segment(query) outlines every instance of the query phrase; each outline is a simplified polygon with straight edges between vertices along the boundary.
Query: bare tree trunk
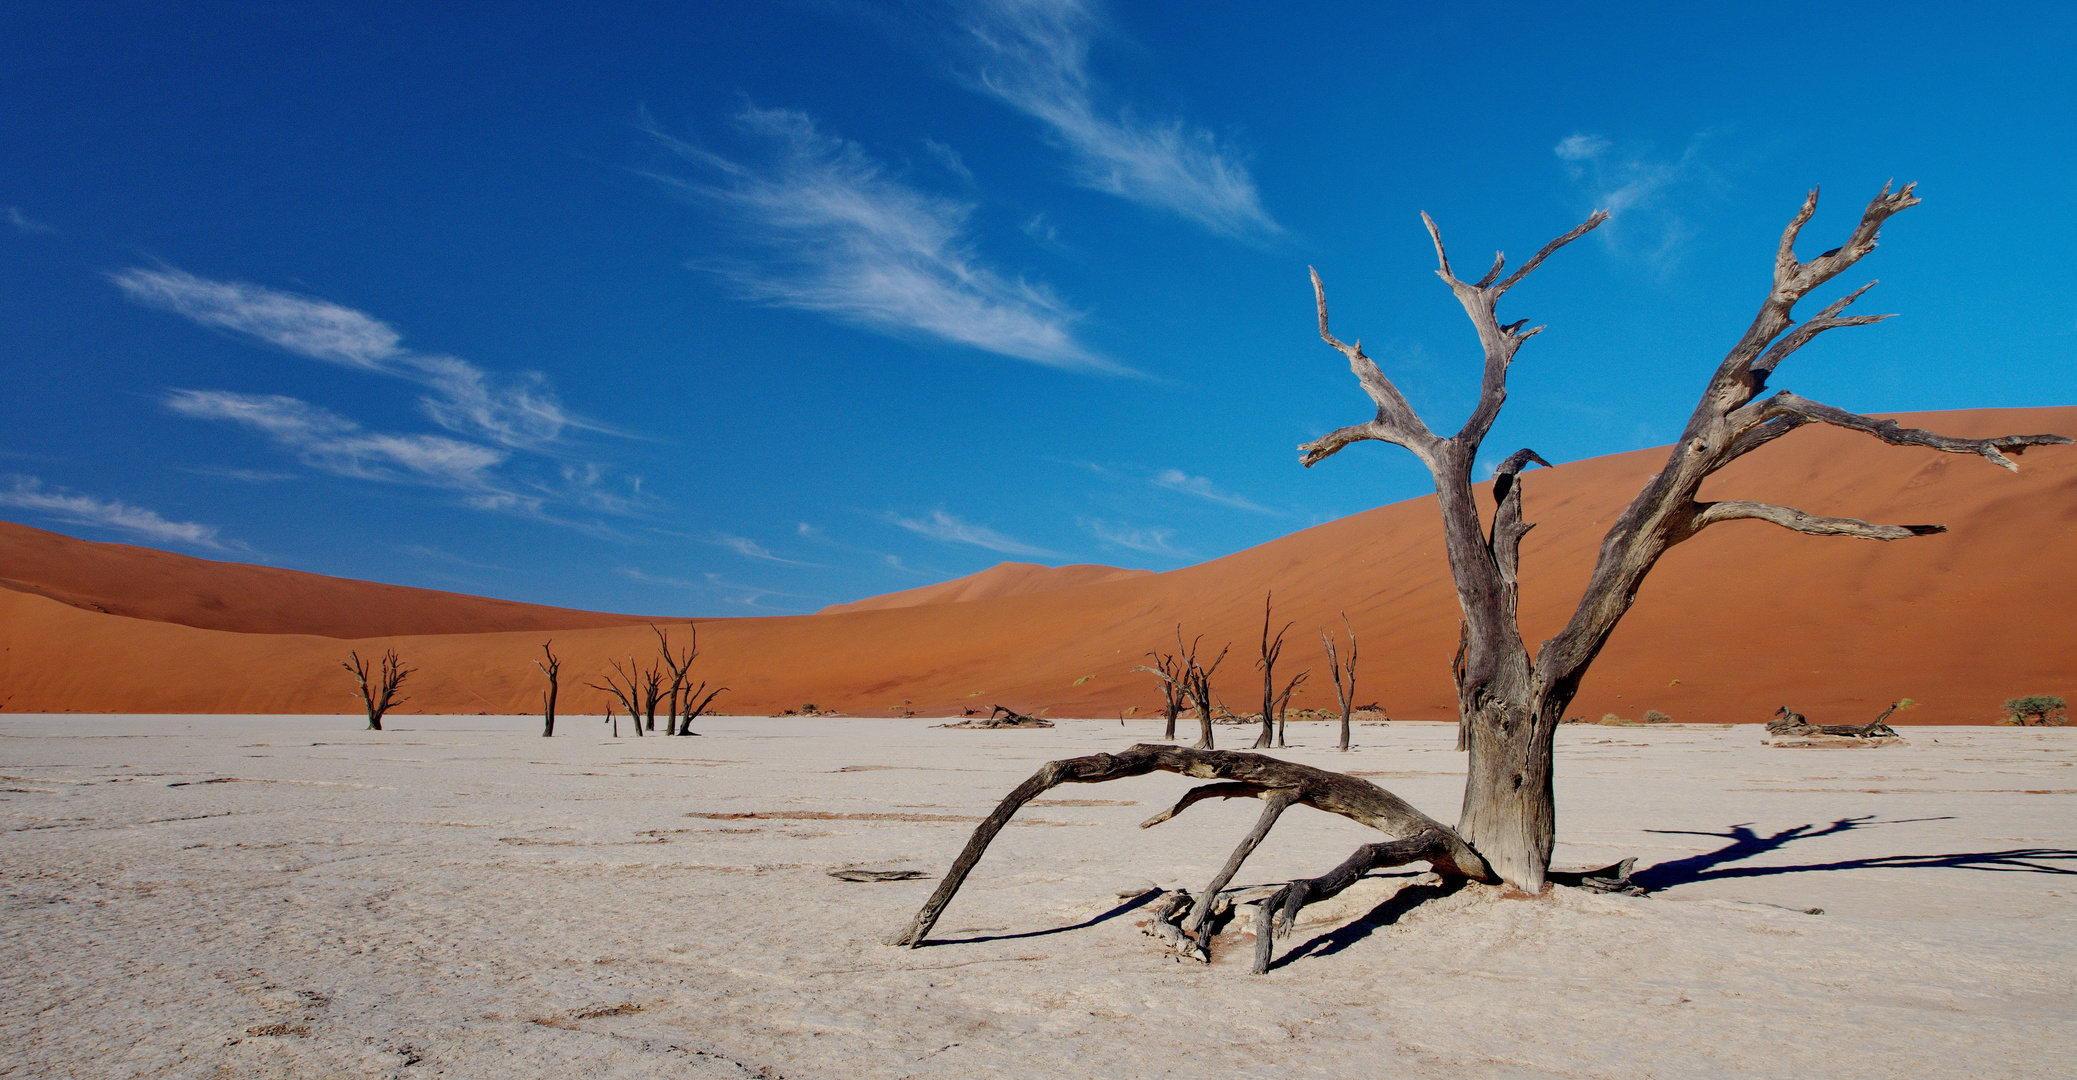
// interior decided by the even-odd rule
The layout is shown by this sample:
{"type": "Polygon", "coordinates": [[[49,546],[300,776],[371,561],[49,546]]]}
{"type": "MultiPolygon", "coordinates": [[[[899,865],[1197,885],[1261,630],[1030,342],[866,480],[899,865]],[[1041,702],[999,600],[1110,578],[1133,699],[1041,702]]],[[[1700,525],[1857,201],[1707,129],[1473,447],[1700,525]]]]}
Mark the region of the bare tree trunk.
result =
{"type": "Polygon", "coordinates": [[[559,659],[552,653],[552,639],[542,646],[546,659],[534,661],[547,678],[548,684],[543,693],[544,719],[543,737],[552,737],[554,733],[555,714],[558,692],[559,659]]]}

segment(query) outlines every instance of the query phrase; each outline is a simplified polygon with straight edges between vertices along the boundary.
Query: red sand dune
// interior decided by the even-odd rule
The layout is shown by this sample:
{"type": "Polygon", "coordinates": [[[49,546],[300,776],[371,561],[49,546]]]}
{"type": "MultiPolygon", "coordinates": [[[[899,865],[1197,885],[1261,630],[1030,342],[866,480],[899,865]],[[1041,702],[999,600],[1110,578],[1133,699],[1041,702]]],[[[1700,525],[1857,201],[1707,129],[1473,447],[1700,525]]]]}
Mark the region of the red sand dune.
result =
{"type": "MultiPolygon", "coordinates": [[[[1723,524],[1668,553],[1584,684],[1574,714],[1638,716],[1653,707],[1686,722],[1759,721],[1785,702],[1821,722],[1866,721],[1897,697],[1920,703],[1892,721],[1938,723],[1992,722],[2001,699],[2026,692],[2077,696],[2077,654],[2062,623],[2077,596],[2077,447],[2045,447],[2026,454],[2016,477],[1976,458],[1884,446],[1864,437],[1825,428],[1797,432],[1715,477],[1703,496],[1753,498],[1881,522],[1949,524],[1951,533],[1891,543],[1800,536],[1757,521],[1723,524]]],[[[1252,662],[1264,591],[1275,589],[1278,622],[1295,621],[1281,671],[1316,668],[1295,704],[1324,707],[1333,697],[1315,635],[1346,612],[1362,639],[1359,701],[1380,701],[1398,719],[1443,720],[1455,715],[1448,670],[1458,619],[1431,497],[1370,510],[1191,568],[1016,595],[797,617],[699,620],[702,654],[694,674],[730,685],[716,706],[729,712],[766,713],[805,703],[877,716],[906,701],[922,716],[997,703],[1060,715],[1107,715],[1159,706],[1152,678],[1132,671],[1148,649],[1173,642],[1177,622],[1211,648],[1235,644],[1214,682],[1236,711],[1259,699],[1252,662]]],[[[578,686],[612,657],[650,649],[644,626],[407,635],[352,642],[300,633],[235,633],[86,610],[25,592],[0,592],[0,707],[13,712],[351,712],[349,679],[335,664],[348,648],[394,647],[416,668],[405,712],[529,712],[542,680],[529,661],[549,635],[564,658],[563,712],[601,714],[604,695],[578,686]]],[[[1523,545],[1522,622],[1532,649],[1570,614],[1603,531],[1665,456],[1660,448],[1537,470],[1524,476],[1527,517],[1539,524],[1523,545]]],[[[2077,407],[1913,415],[1899,419],[1957,435],[2077,431],[2077,407]]],[[[1361,469],[1369,447],[1342,456],[1331,467],[1361,469]]]]}
{"type": "Polygon", "coordinates": [[[557,608],[408,587],[373,583],[253,565],[205,560],[137,546],[85,541],[17,524],[0,521],[0,587],[47,597],[80,608],[134,618],[252,634],[307,634],[352,639],[399,634],[437,634],[614,626],[643,623],[643,618],[557,608]]]}
{"type": "Polygon", "coordinates": [[[975,574],[941,583],[824,607],[818,615],[958,602],[1022,595],[1049,590],[1152,575],[1153,571],[1084,564],[1050,567],[1027,563],[1005,562],[975,574]]]}

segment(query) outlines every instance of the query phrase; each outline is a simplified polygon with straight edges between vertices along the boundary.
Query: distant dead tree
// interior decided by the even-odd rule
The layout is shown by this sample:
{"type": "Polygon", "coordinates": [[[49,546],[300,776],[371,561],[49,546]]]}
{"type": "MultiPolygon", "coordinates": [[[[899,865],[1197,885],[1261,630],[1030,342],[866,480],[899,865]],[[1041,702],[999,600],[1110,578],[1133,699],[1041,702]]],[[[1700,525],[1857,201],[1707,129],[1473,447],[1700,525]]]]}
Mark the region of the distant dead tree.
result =
{"type": "Polygon", "coordinates": [[[665,632],[651,625],[658,637],[663,661],[669,672],[667,735],[694,736],[700,734],[690,729],[691,722],[703,714],[715,696],[728,688],[719,686],[709,693],[704,679],[697,688],[688,686],[691,666],[699,655],[697,624],[687,623],[691,641],[685,648],[674,653],[665,632]]]}
{"type": "Polygon", "coordinates": [[[1271,638],[1269,630],[1271,623],[1271,594],[1266,594],[1260,657],[1256,666],[1264,673],[1263,710],[1261,716],[1261,729],[1253,748],[1258,749],[1285,745],[1282,717],[1283,710],[1295,689],[1309,676],[1309,669],[1300,673],[1279,694],[1275,684],[1274,667],[1282,648],[1284,636],[1292,624],[1288,623],[1271,638]]]}
{"type": "Polygon", "coordinates": [[[555,714],[558,691],[559,660],[552,651],[552,638],[543,644],[545,659],[533,661],[542,670],[548,681],[542,693],[544,716],[544,726],[543,737],[552,737],[554,733],[555,714]]]}
{"type": "Polygon", "coordinates": [[[674,653],[667,632],[650,623],[650,627],[657,636],[663,664],[668,669],[669,683],[666,697],[667,735],[677,735],[680,699],[692,661],[697,655],[696,627],[692,646],[674,653]]]}
{"type": "MultiPolygon", "coordinates": [[[[1177,719],[1188,693],[1185,681],[1186,669],[1176,655],[1151,651],[1146,655],[1155,661],[1154,666],[1142,665],[1132,670],[1153,674],[1160,682],[1164,696],[1165,725],[1163,739],[1174,740],[1177,719]]],[[[1180,626],[1178,626],[1178,636],[1180,641],[1180,626]]]]}
{"type": "MultiPolygon", "coordinates": [[[[609,661],[611,671],[603,674],[604,684],[592,682],[585,685],[608,693],[620,703],[628,713],[637,736],[643,735],[642,716],[639,704],[642,699],[641,672],[630,656],[625,666],[618,660],[609,661]]],[[[609,703],[608,716],[612,715],[609,703]]]]}
{"type": "Polygon", "coordinates": [[[665,678],[663,666],[654,662],[640,671],[641,683],[641,700],[644,707],[643,716],[636,719],[639,725],[646,719],[646,731],[653,733],[655,716],[658,705],[663,702],[665,694],[665,678]]]}
{"type": "Polygon", "coordinates": [[[355,676],[359,694],[364,704],[370,730],[382,731],[382,718],[389,709],[409,699],[395,696],[397,689],[415,669],[403,667],[396,653],[387,648],[372,672],[369,663],[358,656],[357,651],[350,652],[350,661],[340,661],[340,665],[355,676]],[[371,686],[371,674],[375,680],[371,686]]]}
{"type": "Polygon", "coordinates": [[[1353,628],[1344,612],[1342,616],[1348,632],[1348,650],[1345,662],[1338,657],[1334,636],[1328,628],[1321,628],[1321,636],[1333,675],[1340,711],[1340,732],[1338,749],[1345,752],[1349,749],[1351,720],[1353,709],[1357,655],[1357,643],[1353,628]]]}
{"type": "Polygon", "coordinates": [[[1202,636],[1192,640],[1186,649],[1182,643],[1180,626],[1177,627],[1178,653],[1182,666],[1185,692],[1194,705],[1200,725],[1200,738],[1194,748],[1208,750],[1214,749],[1213,719],[1216,702],[1210,678],[1230,650],[1230,643],[1222,649],[1218,657],[1207,667],[1200,664],[1197,657],[1198,646],[1202,636]]]}
{"type": "MultiPolygon", "coordinates": [[[[1521,473],[1544,459],[1526,448],[1506,458],[1493,472],[1491,524],[1482,519],[1474,468],[1507,396],[1507,375],[1520,347],[1543,329],[1497,316],[1500,299],[1554,253],[1608,220],[1602,211],[1548,244],[1506,277],[1503,255],[1474,283],[1456,277],[1435,223],[1423,215],[1439,263],[1438,275],[1475,327],[1483,355],[1478,402],[1455,435],[1435,435],[1371,357],[1331,333],[1323,283],[1312,273],[1320,338],[1344,356],[1376,415],[1299,447],[1308,468],[1361,440],[1383,441],[1409,450],[1433,475],[1447,554],[1463,617],[1459,659],[1453,664],[1467,772],[1460,819],[1453,829],[1368,781],[1262,755],[1143,744],[1118,752],[1050,762],[1011,792],[979,826],[913,920],[886,940],[891,944],[919,946],[995,835],[1024,803],[1061,783],[1092,783],[1164,770],[1216,782],[1191,789],[1157,823],[1208,797],[1255,797],[1264,802],[1261,818],[1199,897],[1164,904],[1154,920],[1185,954],[1202,959],[1219,894],[1287,807],[1301,803],[1372,826],[1393,839],[1362,846],[1321,877],[1292,881],[1255,906],[1255,972],[1268,969],[1276,936],[1288,933],[1303,906],[1338,894],[1372,869],[1424,861],[1445,878],[1507,884],[1537,895],[1549,880],[1555,829],[1552,765],[1555,729],[1649,572],[1670,548],[1726,521],[1757,520],[1809,535],[1895,540],[1944,532],[1942,525],[1883,525],[1746,500],[1703,501],[1698,494],[1706,479],[1733,462],[1809,424],[1832,425],[1892,444],[1977,456],[2016,472],[2008,454],[2072,440],[2051,434],[1959,439],[1851,413],[1766,386],[1780,364],[1823,332],[1878,322],[1886,316],[1844,314],[1870,285],[1845,295],[1799,324],[1791,316],[1798,301],[1875,250],[1879,228],[1890,216],[1917,203],[1911,184],[1893,193],[1887,185],[1866,207],[1845,241],[1806,261],[1793,248],[1819,203],[1814,189],[1783,232],[1773,259],[1772,282],[1755,318],[1716,368],[1665,463],[1610,526],[1583,594],[1566,626],[1531,655],[1517,621],[1519,553],[1525,533],[1521,473]]],[[[1621,863],[1568,880],[1619,887],[1629,873],[1621,863]]]]}
{"type": "Polygon", "coordinates": [[[699,686],[688,691],[683,698],[684,710],[677,732],[681,736],[699,736],[699,732],[691,730],[690,724],[703,714],[714,698],[729,688],[725,686],[717,687],[709,693],[706,689],[707,683],[703,680],[699,686]]]}

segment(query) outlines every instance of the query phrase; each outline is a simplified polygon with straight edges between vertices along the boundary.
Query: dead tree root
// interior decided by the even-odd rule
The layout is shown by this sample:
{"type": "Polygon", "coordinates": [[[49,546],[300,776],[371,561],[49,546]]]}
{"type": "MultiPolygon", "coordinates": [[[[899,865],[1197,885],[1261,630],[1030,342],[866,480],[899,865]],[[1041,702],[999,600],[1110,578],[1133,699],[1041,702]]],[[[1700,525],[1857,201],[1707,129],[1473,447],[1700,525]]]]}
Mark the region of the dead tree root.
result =
{"type": "Polygon", "coordinates": [[[1143,828],[1158,825],[1207,798],[1253,797],[1264,800],[1263,814],[1198,897],[1177,889],[1165,896],[1148,932],[1167,941],[1179,955],[1207,962],[1214,927],[1232,912],[1233,900],[1225,888],[1288,807],[1301,804],[1349,818],[1400,839],[1366,845],[1325,876],[1288,884],[1258,906],[1257,974],[1267,970],[1274,929],[1286,934],[1299,908],[1340,893],[1369,870],[1425,860],[1439,873],[1489,883],[1499,881],[1487,863],[1454,832],[1387,791],[1362,779],[1257,754],[1141,743],[1117,754],[1101,754],[1049,762],[1016,788],[980,823],[929,899],[906,926],[884,940],[887,945],[919,947],[996,835],[1025,803],[1062,783],[1097,783],[1160,771],[1216,781],[1187,791],[1174,806],[1141,824],[1143,828]]]}

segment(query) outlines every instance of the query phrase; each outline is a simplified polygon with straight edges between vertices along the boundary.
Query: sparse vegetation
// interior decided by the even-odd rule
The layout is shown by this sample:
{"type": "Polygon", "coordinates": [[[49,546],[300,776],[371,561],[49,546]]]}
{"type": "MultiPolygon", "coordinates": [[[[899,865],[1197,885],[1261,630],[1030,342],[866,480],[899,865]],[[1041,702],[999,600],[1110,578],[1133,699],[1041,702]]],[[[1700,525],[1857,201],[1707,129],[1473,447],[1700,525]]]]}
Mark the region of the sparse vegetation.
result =
{"type": "Polygon", "coordinates": [[[2018,726],[2061,726],[2067,722],[2066,699],[2055,695],[2035,694],[2007,699],[2004,703],[2005,723],[2018,726]]]}

